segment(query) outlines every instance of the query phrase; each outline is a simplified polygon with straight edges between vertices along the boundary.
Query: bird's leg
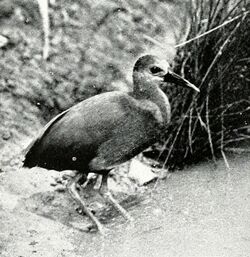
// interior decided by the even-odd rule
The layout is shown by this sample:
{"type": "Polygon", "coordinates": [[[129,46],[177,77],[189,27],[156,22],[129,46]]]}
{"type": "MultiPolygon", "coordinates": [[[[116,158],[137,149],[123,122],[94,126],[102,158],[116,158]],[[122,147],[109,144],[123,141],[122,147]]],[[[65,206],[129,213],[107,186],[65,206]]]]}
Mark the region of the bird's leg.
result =
{"type": "Polygon", "coordinates": [[[81,181],[83,175],[81,174],[77,174],[67,186],[68,188],[68,190],[71,196],[81,207],[84,212],[94,223],[100,232],[101,234],[105,234],[105,230],[103,226],[100,222],[94,215],[87,207],[86,204],[80,196],[77,190],[77,185],[79,181],[81,181]]]}
{"type": "Polygon", "coordinates": [[[53,182],[51,182],[52,187],[53,186],[56,186],[56,190],[64,188],[68,183],[70,181],[76,176],[77,172],[72,170],[71,171],[67,170],[68,171],[62,171],[64,172],[60,173],[60,175],[55,177],[53,182]]]}
{"type": "Polygon", "coordinates": [[[108,189],[107,181],[108,179],[108,174],[104,174],[106,175],[103,175],[101,185],[99,190],[100,194],[112,204],[118,212],[122,214],[123,217],[131,222],[133,221],[133,219],[125,209],[119,204],[117,200],[114,199],[111,193],[108,189]]]}
{"type": "Polygon", "coordinates": [[[91,176],[92,177],[86,176],[86,178],[83,182],[82,184],[81,182],[81,187],[85,189],[86,191],[90,190],[94,190],[93,189],[97,181],[98,177],[99,176],[93,176],[95,177],[91,176]]]}

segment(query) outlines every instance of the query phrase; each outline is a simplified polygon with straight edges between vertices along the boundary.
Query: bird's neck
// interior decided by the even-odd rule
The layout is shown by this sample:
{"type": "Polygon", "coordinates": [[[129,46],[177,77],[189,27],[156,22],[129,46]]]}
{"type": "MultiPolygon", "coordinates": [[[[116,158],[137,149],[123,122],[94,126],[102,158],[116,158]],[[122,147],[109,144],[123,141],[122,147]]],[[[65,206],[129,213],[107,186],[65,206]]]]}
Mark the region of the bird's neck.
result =
{"type": "Polygon", "coordinates": [[[167,123],[170,121],[171,113],[170,104],[168,99],[164,92],[160,89],[156,82],[152,81],[151,79],[147,79],[146,77],[141,75],[137,73],[134,73],[133,78],[133,82],[134,86],[133,91],[133,97],[139,100],[148,100],[154,103],[159,107],[165,123],[167,123]]]}

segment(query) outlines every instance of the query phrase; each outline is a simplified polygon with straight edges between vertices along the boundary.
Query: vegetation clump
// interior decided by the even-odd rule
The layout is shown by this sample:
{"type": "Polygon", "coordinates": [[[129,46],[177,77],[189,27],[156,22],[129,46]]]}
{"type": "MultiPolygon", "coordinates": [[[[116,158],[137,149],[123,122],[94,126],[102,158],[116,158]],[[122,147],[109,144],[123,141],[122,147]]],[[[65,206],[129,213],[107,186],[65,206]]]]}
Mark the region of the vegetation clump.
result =
{"type": "Polygon", "coordinates": [[[186,43],[180,46],[176,61],[176,70],[200,88],[201,94],[192,95],[183,90],[175,89],[171,91],[172,122],[168,129],[163,143],[154,149],[154,156],[162,161],[164,166],[174,167],[187,163],[192,163],[207,158],[211,158],[215,160],[217,156],[223,156],[226,163],[225,149],[240,142],[249,140],[250,114],[249,60],[250,46],[248,40],[250,33],[249,28],[250,20],[249,5],[244,1],[227,1],[213,0],[209,1],[193,1],[191,13],[192,20],[190,34],[186,43]]]}

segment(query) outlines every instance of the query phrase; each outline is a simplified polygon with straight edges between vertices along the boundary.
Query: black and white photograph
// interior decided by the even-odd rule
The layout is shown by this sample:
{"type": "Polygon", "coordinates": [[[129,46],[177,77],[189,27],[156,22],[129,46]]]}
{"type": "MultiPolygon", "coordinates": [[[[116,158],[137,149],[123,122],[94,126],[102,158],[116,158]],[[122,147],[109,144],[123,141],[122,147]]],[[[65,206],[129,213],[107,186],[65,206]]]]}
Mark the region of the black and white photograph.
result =
{"type": "Polygon", "coordinates": [[[20,0],[0,0],[0,257],[250,257],[250,4],[248,0],[20,0]]]}

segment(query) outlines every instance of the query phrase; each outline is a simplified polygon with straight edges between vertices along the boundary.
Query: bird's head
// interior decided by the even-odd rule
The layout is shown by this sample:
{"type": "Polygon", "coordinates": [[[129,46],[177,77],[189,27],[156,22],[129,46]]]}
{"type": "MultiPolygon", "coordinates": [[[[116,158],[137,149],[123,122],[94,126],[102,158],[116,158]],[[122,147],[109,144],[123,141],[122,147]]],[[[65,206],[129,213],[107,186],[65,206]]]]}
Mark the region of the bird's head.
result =
{"type": "Polygon", "coordinates": [[[144,55],[137,60],[134,66],[134,71],[133,69],[134,76],[134,80],[138,79],[142,79],[152,83],[152,82],[156,82],[153,84],[157,84],[159,85],[163,83],[173,83],[180,86],[191,88],[197,91],[197,92],[201,92],[198,88],[188,81],[175,73],[171,71],[169,63],[165,60],[152,55],[144,55]]]}

